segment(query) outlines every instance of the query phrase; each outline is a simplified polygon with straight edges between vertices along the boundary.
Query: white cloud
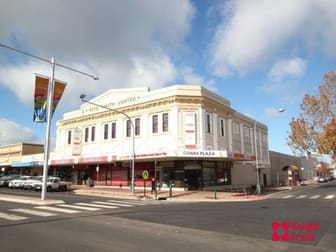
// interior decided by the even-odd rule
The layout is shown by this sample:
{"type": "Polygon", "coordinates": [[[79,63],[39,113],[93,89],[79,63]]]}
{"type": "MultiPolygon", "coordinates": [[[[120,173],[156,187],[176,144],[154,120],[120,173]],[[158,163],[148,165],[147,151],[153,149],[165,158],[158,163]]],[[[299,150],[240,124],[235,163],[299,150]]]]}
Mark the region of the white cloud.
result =
{"type": "Polygon", "coordinates": [[[297,78],[303,76],[304,73],[306,68],[306,62],[303,60],[299,58],[292,58],[294,59],[285,60],[281,60],[275,63],[268,74],[269,78],[273,79],[280,80],[286,77],[290,77],[297,78]]]}
{"type": "MultiPolygon", "coordinates": [[[[92,74],[99,75],[99,81],[94,81],[87,77],[56,66],[55,77],[69,83],[67,87],[58,109],[67,107],[67,111],[79,106],[77,97],[81,93],[85,93],[89,96],[95,96],[111,88],[130,87],[145,87],[158,88],[171,83],[176,77],[176,67],[170,55],[177,53],[184,47],[184,40],[191,28],[191,22],[195,12],[194,8],[188,0],[163,1],[149,0],[145,2],[139,1],[87,1],[75,0],[69,1],[61,0],[48,3],[42,0],[27,0],[22,9],[22,3],[15,1],[0,0],[1,6],[6,6],[6,11],[2,11],[0,18],[1,27],[0,32],[0,41],[21,48],[23,44],[26,51],[30,49],[30,53],[44,57],[55,57],[56,62],[92,74]]],[[[32,104],[32,97],[34,90],[34,72],[50,76],[51,68],[47,63],[11,52],[9,57],[4,56],[0,57],[0,84],[4,85],[15,93],[21,102],[25,104],[32,104]]],[[[0,48],[2,52],[7,49],[0,48]]]]}
{"type": "Polygon", "coordinates": [[[223,19],[217,27],[210,49],[210,66],[215,74],[223,77],[234,74],[243,75],[267,63],[270,63],[276,59],[279,54],[290,54],[299,45],[300,49],[305,50],[314,50],[322,52],[327,56],[333,57],[336,56],[336,50],[335,46],[336,40],[336,2],[331,0],[314,1],[312,0],[296,0],[270,1],[266,0],[252,1],[237,0],[237,1],[227,1],[222,10],[223,19]]]}
{"type": "Polygon", "coordinates": [[[1,127],[0,134],[0,141],[1,145],[24,142],[35,143],[41,143],[41,141],[32,130],[16,123],[3,118],[0,118],[0,123],[1,127]]]}
{"type": "Polygon", "coordinates": [[[188,66],[185,67],[180,70],[180,73],[183,79],[186,84],[192,84],[201,85],[214,92],[218,91],[217,90],[217,88],[213,79],[208,80],[198,74],[194,72],[192,68],[188,66]]]}

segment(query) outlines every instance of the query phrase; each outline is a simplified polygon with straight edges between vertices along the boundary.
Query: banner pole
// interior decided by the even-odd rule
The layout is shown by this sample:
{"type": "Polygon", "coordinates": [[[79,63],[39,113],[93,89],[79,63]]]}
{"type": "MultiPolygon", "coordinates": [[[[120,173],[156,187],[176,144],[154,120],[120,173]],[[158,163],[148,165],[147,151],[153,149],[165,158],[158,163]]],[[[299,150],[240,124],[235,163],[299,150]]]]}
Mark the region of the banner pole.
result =
{"type": "Polygon", "coordinates": [[[54,83],[55,63],[55,59],[51,58],[52,71],[51,72],[51,77],[49,81],[48,89],[47,106],[47,122],[46,129],[45,144],[44,155],[43,176],[43,183],[41,195],[41,200],[45,200],[46,196],[47,187],[48,167],[50,142],[49,140],[50,136],[50,132],[51,120],[53,108],[53,103],[54,83]]]}

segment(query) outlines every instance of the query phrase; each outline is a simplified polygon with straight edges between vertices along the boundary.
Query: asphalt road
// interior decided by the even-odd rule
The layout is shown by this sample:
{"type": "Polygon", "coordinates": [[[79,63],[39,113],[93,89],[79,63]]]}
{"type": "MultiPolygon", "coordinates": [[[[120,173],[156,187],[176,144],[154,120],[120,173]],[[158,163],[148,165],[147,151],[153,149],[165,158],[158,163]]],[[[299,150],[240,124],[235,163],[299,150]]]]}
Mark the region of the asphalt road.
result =
{"type": "MultiPolygon", "coordinates": [[[[335,223],[336,197],[336,181],[274,194],[270,199],[249,202],[179,203],[166,201],[152,202],[144,202],[140,205],[136,205],[134,201],[124,200],[115,208],[108,208],[91,211],[82,209],[75,213],[56,212],[49,209],[43,209],[17,203],[1,202],[0,211],[0,250],[5,251],[132,251],[335,251],[336,243],[336,227],[335,223]],[[285,228],[271,229],[274,223],[289,224],[290,241],[272,241],[272,234],[276,233],[282,237],[286,234],[285,228]],[[56,214],[51,216],[32,216],[26,212],[16,212],[12,209],[27,209],[56,214]],[[28,219],[16,220],[1,219],[1,213],[17,215],[28,219]],[[304,227],[316,227],[309,232],[304,227]],[[300,235],[300,240],[293,233],[300,235]],[[294,230],[294,223],[297,229],[294,230]]],[[[55,199],[63,199],[67,205],[85,206],[81,204],[92,204],[112,206],[116,202],[112,199],[73,195],[69,193],[55,193],[49,196],[55,199]]],[[[1,188],[0,193],[24,194],[32,192],[7,191],[1,188]]],[[[89,208],[94,206],[85,205],[89,208]]]]}

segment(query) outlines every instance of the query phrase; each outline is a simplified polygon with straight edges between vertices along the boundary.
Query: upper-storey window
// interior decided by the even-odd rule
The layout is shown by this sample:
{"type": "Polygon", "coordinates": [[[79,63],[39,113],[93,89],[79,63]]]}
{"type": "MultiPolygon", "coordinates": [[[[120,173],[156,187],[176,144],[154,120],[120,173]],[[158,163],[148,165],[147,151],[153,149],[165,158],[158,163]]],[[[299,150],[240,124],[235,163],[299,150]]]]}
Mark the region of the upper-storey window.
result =
{"type": "Polygon", "coordinates": [[[152,133],[158,133],[158,115],[153,115],[152,118],[152,133]]]}
{"type": "Polygon", "coordinates": [[[162,130],[163,132],[167,132],[168,130],[168,113],[163,113],[162,116],[162,130]]]}
{"type": "Polygon", "coordinates": [[[94,142],[95,140],[95,128],[96,130],[95,126],[92,126],[91,129],[91,141],[94,142]]]}
{"type": "Polygon", "coordinates": [[[140,135],[140,118],[136,118],[135,121],[135,134],[136,136],[140,135]]]}
{"type": "Polygon", "coordinates": [[[89,129],[87,126],[84,131],[84,141],[87,142],[88,142],[89,136],[89,129]]]}
{"type": "Polygon", "coordinates": [[[220,136],[225,136],[225,119],[220,119],[220,136]]]}
{"type": "Polygon", "coordinates": [[[211,133],[211,127],[212,129],[211,125],[212,127],[211,120],[211,116],[208,112],[206,115],[206,121],[207,133],[211,133]]]}
{"type": "Polygon", "coordinates": [[[116,138],[116,122],[112,122],[111,127],[111,138],[114,139],[116,138]]]}
{"type": "Polygon", "coordinates": [[[239,127],[238,123],[234,122],[233,125],[233,130],[234,134],[240,135],[239,134],[239,127]]]}
{"type": "Polygon", "coordinates": [[[108,138],[108,136],[109,124],[104,124],[104,140],[107,140],[108,138]]]}
{"type": "Polygon", "coordinates": [[[72,140],[72,131],[70,130],[68,131],[67,142],[69,144],[71,144],[72,140]]]}
{"type": "Polygon", "coordinates": [[[248,127],[244,127],[244,136],[247,138],[251,137],[250,136],[250,129],[248,127]]]}
{"type": "Polygon", "coordinates": [[[132,121],[129,119],[128,118],[126,125],[126,137],[130,137],[131,136],[132,126],[132,121]]]}

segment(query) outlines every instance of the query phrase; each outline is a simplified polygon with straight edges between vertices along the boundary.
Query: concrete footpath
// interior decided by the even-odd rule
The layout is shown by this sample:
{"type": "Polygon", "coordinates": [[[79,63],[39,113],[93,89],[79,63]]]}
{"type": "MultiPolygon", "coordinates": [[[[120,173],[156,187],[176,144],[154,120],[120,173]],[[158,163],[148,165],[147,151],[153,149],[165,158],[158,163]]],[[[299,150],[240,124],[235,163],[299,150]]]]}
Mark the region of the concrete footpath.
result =
{"type": "MultiPolygon", "coordinates": [[[[295,190],[295,188],[284,187],[270,188],[264,189],[261,195],[247,194],[240,192],[206,191],[195,191],[173,190],[171,192],[168,190],[159,190],[156,194],[151,192],[151,188],[147,188],[145,192],[143,188],[136,188],[133,194],[130,192],[129,188],[123,188],[107,186],[98,186],[90,187],[78,185],[72,185],[71,191],[75,194],[92,196],[117,198],[121,199],[144,200],[165,200],[185,202],[229,202],[262,200],[268,198],[277,193],[288,190],[295,190]]],[[[62,200],[56,200],[48,199],[43,201],[39,198],[35,197],[29,197],[12,195],[0,194],[0,201],[5,201],[36,205],[42,205],[61,204],[65,202],[62,200]]],[[[316,184],[316,182],[312,182],[304,184],[307,186],[316,184]]]]}
{"type": "MultiPolygon", "coordinates": [[[[109,197],[128,199],[147,200],[164,200],[193,202],[209,202],[232,201],[247,201],[260,200],[266,198],[271,191],[266,192],[260,195],[249,194],[249,195],[239,192],[206,191],[189,191],[173,190],[171,193],[169,190],[165,190],[157,191],[157,193],[151,193],[151,189],[147,188],[146,193],[143,188],[141,189],[136,189],[133,195],[129,189],[125,189],[115,188],[100,186],[91,187],[79,186],[74,186],[72,191],[76,194],[109,197]]],[[[275,192],[281,189],[274,191],[275,192]]]]}

